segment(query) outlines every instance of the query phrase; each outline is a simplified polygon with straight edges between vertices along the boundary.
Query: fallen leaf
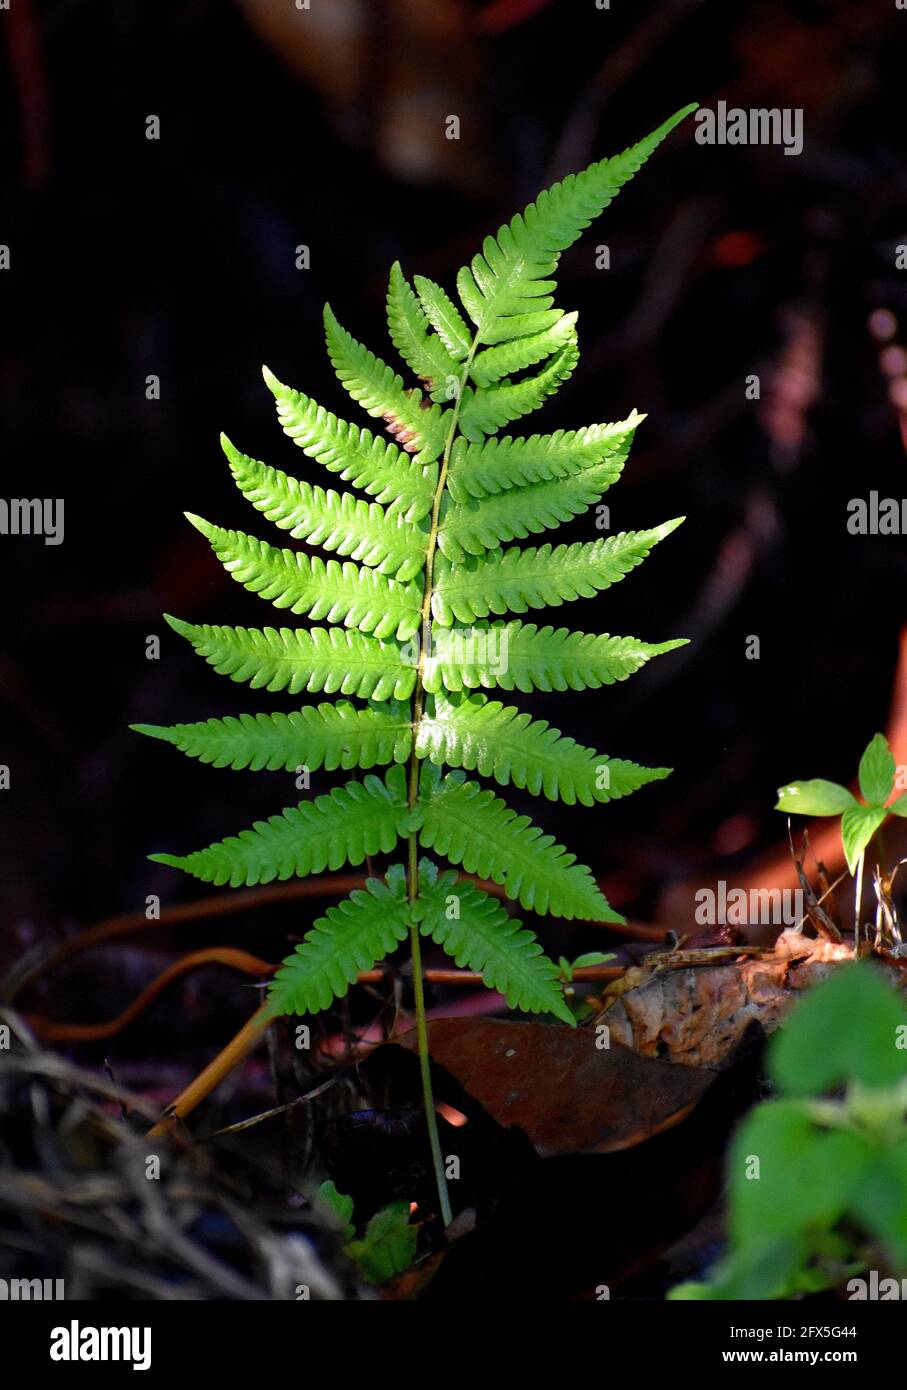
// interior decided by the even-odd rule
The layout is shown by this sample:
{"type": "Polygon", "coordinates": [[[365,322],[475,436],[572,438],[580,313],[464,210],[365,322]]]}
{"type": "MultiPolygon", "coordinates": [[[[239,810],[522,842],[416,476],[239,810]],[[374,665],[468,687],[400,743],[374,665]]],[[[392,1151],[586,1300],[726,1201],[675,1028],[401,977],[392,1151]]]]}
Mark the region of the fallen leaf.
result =
{"type": "MultiPolygon", "coordinates": [[[[612,1040],[610,1047],[598,1047],[596,1029],[488,1019],[441,1019],[429,1023],[429,1053],[503,1128],[519,1127],[542,1157],[575,1153],[606,1153],[629,1148],[682,1121],[694,1108],[713,1080],[714,1073],[706,1069],[697,1071],[641,1056],[612,1040]]],[[[415,1033],[395,1040],[412,1051],[416,1048],[415,1033]]]]}
{"type": "MultiPolygon", "coordinates": [[[[690,1068],[727,1066],[750,1024],[756,1022],[769,1034],[777,1028],[802,991],[826,977],[839,963],[853,959],[853,941],[835,942],[788,930],[780,935],[773,951],[728,962],[728,951],[714,953],[714,964],[703,951],[699,962],[689,965],[684,952],[675,952],[673,968],[668,953],[659,953],[657,968],[639,967],[627,988],[626,978],[603,995],[604,1008],[592,1023],[606,1022],[613,1040],[650,1058],[656,1057],[690,1068]]],[[[878,964],[902,989],[907,978],[890,962],[878,964]]]]}

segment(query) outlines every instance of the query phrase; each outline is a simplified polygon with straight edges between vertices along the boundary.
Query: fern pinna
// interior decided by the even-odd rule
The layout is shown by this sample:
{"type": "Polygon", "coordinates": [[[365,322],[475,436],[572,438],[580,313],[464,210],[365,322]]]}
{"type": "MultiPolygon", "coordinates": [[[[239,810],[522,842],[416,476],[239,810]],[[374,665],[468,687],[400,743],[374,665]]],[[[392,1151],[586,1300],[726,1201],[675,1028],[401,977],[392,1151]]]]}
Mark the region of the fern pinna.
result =
{"type": "Polygon", "coordinates": [[[623,797],[670,772],[598,754],[485,691],[584,690],[626,679],[652,657],[682,644],[573,632],[508,616],[596,595],[638,566],[681,519],[584,543],[511,547],[586,511],[620,475],[641,417],[550,434],[502,435],[499,430],[539,407],[573,370],[578,358],[576,315],[553,306],[558,259],[692,107],[680,111],[639,144],[555,185],[498,232],[457,276],[458,305],[433,281],[392,268],[387,299],[389,337],[422,388],[410,386],[324,310],[328,352],[340,382],[368,415],[384,422],[391,439],[345,421],[265,371],[283,429],[307,455],[366,496],[302,482],[223,443],[237,486],[278,529],[342,558],[338,560],[284,547],[189,516],[234,579],[273,604],[324,626],[251,629],[168,620],[218,672],[270,691],[321,692],[345,698],[293,710],[138,729],[219,768],[364,770],[368,773],[193,854],[151,856],[214,884],[249,885],[340,868],[405,845],[405,860],[331,908],[278,971],[268,995],[272,1014],[308,1014],[325,1008],[367,970],[409,937],[427,1107],[437,1166],[422,1000],[420,936],[429,937],[519,1009],[573,1021],[551,960],[494,897],[419,853],[425,849],[500,887],[526,910],[571,919],[619,922],[587,867],[470,774],[556,800],[590,806],[623,797]]]}

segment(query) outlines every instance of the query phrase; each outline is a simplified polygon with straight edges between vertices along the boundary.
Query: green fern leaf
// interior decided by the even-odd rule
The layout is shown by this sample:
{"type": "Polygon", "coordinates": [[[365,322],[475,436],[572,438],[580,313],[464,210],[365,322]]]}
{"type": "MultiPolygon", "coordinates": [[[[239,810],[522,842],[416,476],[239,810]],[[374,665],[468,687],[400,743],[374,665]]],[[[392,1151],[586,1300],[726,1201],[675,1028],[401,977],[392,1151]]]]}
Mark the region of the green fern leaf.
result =
{"type": "Polygon", "coordinates": [[[578,360],[578,348],[574,334],[539,373],[515,383],[503,382],[489,387],[467,388],[463,391],[459,423],[460,432],[469,440],[476,441],[538,408],[562,383],[573,371],[578,360]]]}
{"type": "Polygon", "coordinates": [[[461,375],[457,361],[447,349],[442,339],[435,333],[418,297],[403,274],[399,262],[395,262],[391,269],[387,301],[387,316],[390,336],[399,353],[417,377],[423,381],[436,401],[442,402],[453,398],[461,375]]]}
{"type": "Polygon", "coordinates": [[[550,1013],[572,1026],[576,1022],[557,981],[558,969],[543,953],[537,938],[509,915],[499,901],[449,870],[440,875],[429,859],[420,862],[420,891],[417,909],[421,934],[431,937],[460,966],[480,973],[487,987],[503,994],[510,1008],[530,1013],[550,1013]]]}
{"type": "MultiPolygon", "coordinates": [[[[636,145],[556,184],[491,238],[456,279],[459,297],[471,325],[441,286],[392,266],[387,298],[388,327],[400,356],[425,389],[408,389],[401,376],[324,311],[328,354],[343,387],[372,418],[383,420],[395,443],[345,421],[264,371],[284,430],[307,455],[366,497],[301,481],[223,444],[239,489],[257,510],[294,539],[338,555],[340,560],[277,547],[190,515],[234,580],[282,608],[328,624],[308,630],[209,626],[167,619],[217,671],[254,687],[359,697],[280,713],[245,714],[170,726],[132,726],[213,766],[258,770],[364,769],[365,775],[192,854],[150,856],[214,884],[257,884],[361,863],[409,839],[407,867],[396,866],[320,918],[278,972],[269,997],[270,1013],[310,1013],[343,996],[357,978],[417,929],[504,994],[510,1006],[574,1021],[552,964],[535,939],[488,894],[425,860],[416,869],[416,845],[433,848],[467,873],[488,877],[529,910],[572,919],[620,923],[587,868],[553,838],[464,774],[473,771],[549,799],[591,806],[629,794],[669,772],[602,756],[528,714],[489,698],[479,689],[580,690],[620,681],[681,641],[656,644],[487,618],[593,596],[625,577],[682,519],[581,544],[501,549],[580,515],[619,477],[641,418],[524,438],[490,437],[536,408],[565,380],[577,362],[576,316],[553,305],[558,259],[692,106],[636,145]]],[[[442,1215],[449,1216],[443,1182],[438,1182],[442,1215]]]]}
{"type": "Polygon", "coordinates": [[[498,883],[508,896],[529,910],[565,918],[623,923],[624,919],[609,906],[586,866],[577,864],[574,856],[489,791],[483,791],[477,783],[464,781],[463,772],[452,772],[443,777],[432,764],[424,764],[420,785],[423,819],[419,833],[420,844],[435,850],[469,872],[498,883]]]}
{"type": "Polygon", "coordinates": [[[519,337],[498,346],[486,348],[475,355],[470,370],[471,379],[480,387],[489,387],[498,382],[542,361],[575,339],[576,313],[568,313],[561,316],[554,324],[540,332],[519,337]]]}
{"type": "Polygon", "coordinates": [[[488,550],[497,549],[502,542],[525,538],[565,522],[587,510],[619,476],[623,466],[623,458],[594,465],[573,476],[511,489],[488,498],[461,503],[449,501],[443,512],[438,531],[437,544],[443,555],[454,564],[464,560],[467,554],[479,556],[488,550]]]}
{"type": "Polygon", "coordinates": [[[499,230],[497,237],[486,237],[482,251],[458,275],[457,285],[462,305],[475,325],[480,343],[500,342],[528,332],[524,322],[513,323],[511,318],[550,309],[553,279],[560,255],[610,202],[668,134],[695,106],[691,105],[678,112],[641,142],[615,157],[600,161],[578,174],[571,175],[542,193],[536,201],[499,230]]]}
{"type": "Polygon", "coordinates": [[[617,582],[646,558],[654,546],[674,530],[684,519],[680,517],[649,530],[621,533],[603,540],[580,544],[509,549],[453,567],[443,557],[437,562],[437,585],[432,596],[432,616],[443,626],[451,626],[454,620],[467,623],[489,615],[552,606],[583,597],[589,597],[617,582]]]}
{"type": "Polygon", "coordinates": [[[237,485],[249,501],[273,523],[296,539],[301,539],[349,557],[403,582],[413,578],[424,566],[428,536],[395,509],[385,510],[380,504],[307,484],[238,451],[223,434],[221,440],[237,485]]]}
{"type": "Polygon", "coordinates": [[[635,412],[626,420],[615,424],[593,425],[585,429],[519,438],[507,436],[489,439],[479,444],[457,440],[452,449],[447,483],[451,498],[460,503],[492,496],[513,488],[574,475],[606,461],[612,461],[619,473],[628,455],[637,426],[646,417],[635,412]]]}
{"type": "Polygon", "coordinates": [[[431,651],[423,662],[424,687],[433,693],[443,689],[453,692],[483,687],[530,692],[534,690],[553,691],[594,689],[627,679],[653,657],[687,644],[687,639],[677,639],[654,645],[635,638],[571,632],[565,628],[539,627],[516,619],[466,628],[438,628],[433,631],[431,651]]]}
{"type": "Polygon", "coordinates": [[[281,713],[232,716],[167,727],[139,724],[129,726],[136,731],[171,743],[187,755],[218,767],[259,770],[325,770],[364,768],[408,761],[412,746],[412,723],[408,705],[394,702],[373,703],[361,708],[344,701],[334,704],[326,703],[285,714],[281,713]]]}
{"type": "Polygon", "coordinates": [[[425,407],[419,389],[407,390],[400,376],[348,333],[339,323],[330,307],[326,305],[324,318],[329,355],[339,379],[350,394],[371,416],[384,419],[390,431],[407,452],[413,454],[421,464],[431,464],[442,454],[449,430],[445,412],[436,404],[425,407]]]}
{"type": "Polygon", "coordinates": [[[532,310],[525,313],[500,318],[491,323],[482,335],[480,341],[493,345],[501,344],[525,336],[530,336],[544,331],[556,324],[561,318],[564,311],[555,307],[545,309],[532,310]]]}
{"type": "Polygon", "coordinates": [[[408,936],[412,912],[406,900],[403,866],[396,866],[387,873],[388,883],[372,878],[368,879],[364,890],[356,890],[317,921],[276,973],[268,994],[269,1011],[274,1015],[304,1015],[318,1012],[345,995],[361,971],[370,969],[394,950],[408,936]]]}
{"type": "Polygon", "coordinates": [[[166,621],[198,651],[219,674],[271,691],[340,693],[364,698],[406,700],[413,692],[417,675],[415,664],[395,642],[383,641],[359,632],[339,629],[254,629],[206,624],[194,625],[165,614],[166,621]]]}
{"type": "Polygon", "coordinates": [[[424,276],[416,275],[414,281],[424,313],[454,360],[460,362],[467,356],[471,348],[473,335],[459,311],[443,288],[424,276]]]}
{"type": "Polygon", "coordinates": [[[340,868],[347,863],[357,867],[370,855],[391,852],[400,837],[413,831],[420,817],[407,806],[404,770],[398,766],[390,768],[384,781],[370,774],[361,782],[353,781],[263,821],[256,822],[252,828],[188,855],[153,854],[151,860],[179,868],[203,881],[218,885],[251,886],[340,868]]]}
{"type": "Polygon", "coordinates": [[[391,503],[408,521],[418,521],[431,511],[438,473],[437,463],[421,465],[394,444],[342,420],[303,394],[284,385],[265,367],[264,379],[275,397],[279,421],[284,431],[308,456],[382,503],[391,503]]]}
{"type": "Polygon", "coordinates": [[[349,562],[326,561],[286,549],[278,549],[247,534],[214,526],[189,512],[186,518],[209,540],[218,559],[237,582],[281,608],[362,630],[381,638],[394,634],[402,641],[412,636],[420,627],[421,588],[415,581],[403,584],[349,562]]]}
{"type": "Polygon", "coordinates": [[[430,759],[437,766],[446,765],[480,773],[505,786],[511,783],[536,795],[573,805],[578,801],[587,806],[618,799],[671,774],[668,768],[645,768],[634,763],[601,755],[560,734],[544,720],[532,720],[530,715],[479,694],[468,696],[439,694],[433,695],[430,707],[419,723],[416,744],[417,756],[430,759]]]}

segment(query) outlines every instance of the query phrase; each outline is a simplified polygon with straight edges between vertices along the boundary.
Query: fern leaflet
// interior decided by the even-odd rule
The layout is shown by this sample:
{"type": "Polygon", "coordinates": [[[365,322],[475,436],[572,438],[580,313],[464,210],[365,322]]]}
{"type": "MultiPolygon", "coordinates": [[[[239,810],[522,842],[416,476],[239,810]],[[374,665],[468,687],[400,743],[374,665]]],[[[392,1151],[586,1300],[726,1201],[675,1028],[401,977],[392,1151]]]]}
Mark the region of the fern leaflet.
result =
{"type": "Polygon", "coordinates": [[[578,360],[578,348],[574,333],[542,370],[515,383],[507,381],[488,387],[468,388],[464,390],[459,419],[459,428],[466,439],[476,441],[538,408],[549,395],[553,394],[574,369],[578,360]]]}
{"type": "Polygon", "coordinates": [[[561,254],[604,209],[674,127],[695,108],[690,105],[674,115],[649,136],[614,158],[602,160],[576,175],[572,175],[543,192],[537,201],[499,230],[497,237],[487,237],[479,254],[460,272],[457,284],[462,305],[475,325],[481,343],[498,343],[529,333],[522,316],[551,309],[553,284],[551,279],[561,254]]]}
{"type": "Polygon", "coordinates": [[[504,907],[488,894],[462,879],[452,870],[438,876],[436,867],[424,858],[420,864],[419,923],[421,934],[432,937],[458,965],[479,972],[487,986],[503,994],[511,1008],[533,1013],[550,1013],[571,1025],[574,1019],[557,982],[557,968],[544,954],[535,936],[510,917],[504,907]]]}
{"type": "Polygon", "coordinates": [[[559,431],[552,435],[535,435],[524,438],[506,436],[490,439],[479,444],[470,444],[461,439],[456,440],[452,449],[447,484],[450,495],[458,504],[495,495],[512,488],[565,477],[582,472],[607,460],[615,464],[617,477],[625,461],[637,426],[646,417],[634,414],[618,424],[593,425],[582,430],[559,431]]]}
{"type": "Polygon", "coordinates": [[[420,300],[404,276],[397,261],[391,270],[387,301],[388,326],[391,339],[401,356],[416,376],[423,381],[436,401],[450,400],[451,382],[455,385],[459,380],[457,361],[437,334],[430,331],[431,325],[420,300]]]}
{"type": "Polygon", "coordinates": [[[624,462],[612,460],[585,469],[571,477],[514,488],[479,501],[460,503],[448,499],[438,530],[437,540],[438,548],[448,561],[455,563],[464,560],[467,554],[478,555],[498,547],[501,543],[544,531],[581,514],[595,503],[620,474],[624,462]]]}
{"type": "Polygon", "coordinates": [[[313,487],[236,450],[226,436],[222,436],[222,443],[238,488],[257,510],[294,539],[302,539],[363,563],[402,582],[414,578],[424,566],[428,537],[395,508],[386,510],[378,502],[368,502],[349,493],[313,487]]]}
{"type": "Polygon", "coordinates": [[[424,276],[415,275],[414,282],[425,315],[451,357],[459,363],[470,353],[473,335],[459,311],[443,288],[424,276]]]}
{"type": "Polygon", "coordinates": [[[581,598],[587,598],[619,581],[646,558],[653,547],[681,524],[682,517],[645,531],[622,533],[599,541],[566,545],[511,549],[453,566],[442,557],[437,564],[436,586],[432,595],[432,611],[436,622],[449,627],[455,620],[465,624],[493,613],[524,612],[531,608],[542,608],[581,598]]]}
{"type": "Polygon", "coordinates": [[[419,462],[429,464],[437,460],[443,450],[448,430],[445,414],[437,404],[425,409],[419,389],[406,390],[400,376],[356,340],[339,324],[330,307],[325,307],[325,327],[329,354],[338,377],[353,398],[369,414],[383,419],[407,452],[416,455],[419,462]]]}
{"type": "Polygon", "coordinates": [[[623,923],[624,919],[611,909],[586,867],[576,863],[575,857],[524,817],[518,815],[491,791],[482,789],[478,783],[465,781],[463,772],[451,772],[442,778],[438,768],[425,763],[421,778],[421,800],[423,815],[418,840],[470,872],[498,883],[509,897],[528,910],[568,918],[623,923]]]}
{"type": "Polygon", "coordinates": [[[515,619],[470,627],[434,628],[431,649],[423,664],[423,681],[427,691],[436,692],[442,689],[455,692],[483,687],[528,692],[596,689],[628,678],[654,657],[687,644],[684,638],[657,644],[646,643],[635,638],[572,632],[565,628],[541,627],[515,619]]]}
{"type": "Polygon", "coordinates": [[[214,526],[187,512],[187,519],[210,540],[214,553],[235,580],[280,608],[356,628],[380,638],[395,635],[403,641],[419,629],[421,591],[414,581],[403,585],[372,570],[362,569],[350,562],[322,561],[319,557],[284,549],[278,549],[247,534],[214,526]]]}
{"type": "Polygon", "coordinates": [[[346,702],[328,703],[287,713],[243,715],[167,727],[139,724],[130,726],[136,731],[172,744],[187,755],[216,766],[235,769],[306,771],[364,768],[408,761],[412,746],[412,725],[408,704],[387,702],[358,707],[346,702]]]}
{"type": "Polygon", "coordinates": [[[348,424],[303,394],[282,384],[267,368],[263,368],[264,380],[275,396],[279,421],[284,431],[311,458],[375,498],[380,503],[392,503],[410,521],[419,520],[431,511],[438,474],[437,464],[420,465],[394,444],[376,437],[368,430],[348,424]]]}
{"type": "Polygon", "coordinates": [[[318,920],[276,974],[269,993],[269,1009],[274,1015],[315,1013],[328,1007],[334,999],[344,997],[360,971],[369,969],[389,954],[408,935],[411,911],[406,900],[403,868],[398,866],[389,872],[387,884],[370,877],[364,890],[357,890],[318,920]]]}
{"type": "Polygon", "coordinates": [[[415,752],[440,767],[446,765],[480,773],[505,786],[511,783],[548,799],[589,806],[626,796],[643,786],[669,776],[670,768],[644,768],[632,762],[604,757],[560,734],[543,720],[533,721],[531,716],[480,695],[453,696],[437,693],[419,726],[415,752]]]}
{"type": "Polygon", "coordinates": [[[348,863],[356,867],[370,855],[390,852],[401,836],[411,833],[421,817],[408,807],[403,768],[392,767],[383,781],[371,773],[361,782],[350,782],[308,802],[303,802],[222,841],[188,855],[154,854],[151,859],[183,870],[204,881],[220,885],[253,885],[337,869],[348,863]]]}
{"type": "Polygon", "coordinates": [[[219,674],[271,691],[334,693],[365,698],[407,700],[412,693],[416,682],[416,668],[408,653],[395,642],[382,641],[362,633],[335,628],[303,630],[196,625],[165,615],[170,627],[191,642],[197,652],[209,662],[219,674]]]}

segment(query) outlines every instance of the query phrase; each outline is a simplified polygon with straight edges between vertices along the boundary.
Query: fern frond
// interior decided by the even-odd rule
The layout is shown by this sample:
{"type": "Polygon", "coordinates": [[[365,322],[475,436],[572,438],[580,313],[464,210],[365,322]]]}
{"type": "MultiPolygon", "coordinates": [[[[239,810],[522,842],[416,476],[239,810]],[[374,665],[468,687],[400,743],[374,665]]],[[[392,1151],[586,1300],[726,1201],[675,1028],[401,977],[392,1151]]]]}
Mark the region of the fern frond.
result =
{"type": "Polygon", "coordinates": [[[578,360],[578,347],[574,333],[562,348],[558,350],[541,371],[516,383],[504,382],[487,387],[467,388],[462,392],[462,402],[458,424],[464,438],[475,442],[536,409],[552,394],[573,371],[578,360]]]}
{"type": "Polygon", "coordinates": [[[552,606],[583,597],[590,597],[614,584],[644,560],[655,545],[673,531],[684,519],[678,518],[647,530],[623,533],[594,542],[504,550],[479,559],[472,558],[453,568],[442,556],[437,565],[437,584],[432,597],[432,616],[443,626],[451,626],[455,620],[466,624],[489,615],[552,606]]]}
{"type": "MultiPolygon", "coordinates": [[[[574,1021],[554,966],[535,939],[491,895],[414,854],[416,844],[435,849],[467,873],[489,878],[528,910],[570,919],[622,923],[586,867],[548,834],[465,774],[471,771],[554,801],[590,806],[617,799],[669,774],[587,749],[543,721],[486,696],[483,689],[582,690],[624,680],[653,656],[680,647],[489,618],[593,596],[625,577],[684,519],[583,543],[504,548],[583,514],[620,475],[641,417],[634,411],[625,421],[521,438],[491,436],[540,406],[577,365],[576,317],[553,304],[558,258],[692,107],[679,112],[637,145],[555,185],[500,230],[456,277],[461,310],[438,284],[392,266],[387,295],[389,337],[423,389],[413,386],[342,327],[328,305],[323,316],[329,356],[343,387],[370,416],[383,421],[395,442],[347,422],[264,371],[283,429],[306,454],[366,497],[310,484],[243,454],[222,437],[234,478],[247,500],[280,530],[339,559],[284,549],[188,515],[235,581],[281,608],[326,624],[309,629],[224,627],[167,620],[219,672],[257,688],[358,696],[281,713],[250,713],[170,726],[132,725],[136,730],[215,767],[292,772],[362,768],[364,775],[191,854],[150,856],[213,884],[254,885],[361,863],[409,838],[409,860],[328,910],[278,971],[269,994],[269,1013],[314,1013],[346,994],[351,984],[411,934],[422,933],[504,995],[511,1007],[574,1021]]],[[[450,1218],[443,1178],[437,1166],[441,1215],[450,1218]]]]}
{"type": "Polygon", "coordinates": [[[419,818],[408,809],[404,770],[394,765],[383,780],[370,773],[362,782],[354,781],[255,824],[251,828],[189,855],[153,854],[150,859],[178,868],[206,882],[237,887],[286,879],[363,863],[367,856],[391,851],[400,837],[409,833],[419,818]]]}
{"type": "Polygon", "coordinates": [[[340,629],[261,629],[189,623],[165,614],[166,621],[178,633],[186,638],[219,674],[271,691],[339,693],[378,700],[407,700],[412,693],[417,675],[415,664],[395,642],[380,640],[359,632],[340,629]]]}
{"type": "Polygon", "coordinates": [[[687,639],[676,639],[652,645],[633,637],[598,635],[526,624],[517,619],[463,628],[434,628],[430,653],[423,662],[423,683],[431,693],[444,689],[453,692],[484,687],[525,692],[596,689],[628,678],[653,657],[687,644],[687,639]]]}
{"type": "Polygon", "coordinates": [[[528,910],[566,918],[621,923],[625,920],[610,907],[586,867],[576,863],[576,858],[524,816],[519,816],[491,791],[481,789],[478,783],[465,781],[463,772],[452,772],[443,777],[432,764],[425,764],[421,775],[420,794],[423,818],[419,834],[421,844],[438,852],[469,872],[498,883],[508,896],[528,910]]]}
{"type": "Polygon", "coordinates": [[[593,465],[570,477],[516,487],[487,498],[463,503],[447,501],[438,529],[437,544],[443,555],[454,564],[464,560],[467,554],[478,556],[488,550],[497,549],[501,543],[527,537],[558,525],[582,513],[595,503],[621,473],[624,460],[620,458],[593,465]]]}
{"type": "Polygon", "coordinates": [[[572,1026],[576,1021],[557,982],[557,967],[545,956],[534,934],[521,928],[520,921],[510,918],[502,904],[449,869],[440,875],[429,859],[420,862],[420,891],[417,906],[421,934],[429,936],[453,958],[457,965],[480,973],[487,987],[502,993],[511,1009],[532,1013],[550,1013],[572,1026]]]}
{"type": "Polygon", "coordinates": [[[561,252],[568,248],[592,220],[598,216],[680,120],[696,107],[692,105],[682,109],[642,141],[615,157],[601,161],[545,190],[537,200],[500,229],[496,237],[487,237],[479,254],[458,274],[457,285],[462,305],[476,327],[480,343],[500,342],[529,331],[523,322],[512,323],[513,318],[550,309],[554,275],[561,252]]]}
{"type": "Polygon", "coordinates": [[[444,411],[435,403],[426,408],[419,389],[407,390],[400,376],[343,328],[328,304],[325,308],[324,319],[329,356],[339,379],[352,397],[371,416],[384,419],[390,431],[407,452],[416,456],[418,462],[427,465],[437,460],[443,451],[449,428],[444,411]]]}
{"type": "Polygon", "coordinates": [[[325,703],[286,714],[280,713],[232,716],[170,726],[132,724],[133,730],[170,743],[189,756],[221,768],[294,771],[304,767],[307,771],[364,768],[408,761],[412,747],[412,721],[408,705],[395,702],[372,703],[362,708],[343,700],[335,704],[325,703]]]}
{"type": "Polygon", "coordinates": [[[574,475],[607,460],[615,462],[618,474],[627,457],[636,429],[646,416],[633,412],[627,420],[618,423],[593,425],[581,430],[559,431],[549,435],[534,435],[522,438],[507,436],[489,439],[481,443],[470,443],[458,438],[452,449],[447,484],[452,499],[462,503],[495,495],[513,488],[574,475]]]}
{"type": "Polygon", "coordinates": [[[618,799],[671,774],[668,768],[647,768],[628,761],[609,758],[575,742],[542,720],[533,720],[530,715],[479,694],[450,696],[440,693],[432,697],[431,706],[420,721],[416,741],[416,754],[434,763],[479,772],[505,786],[511,783],[536,795],[573,805],[578,801],[587,806],[618,799]]]}
{"type": "Polygon", "coordinates": [[[485,348],[477,353],[470,368],[470,376],[478,387],[489,387],[505,378],[510,377],[550,356],[575,338],[575,326],[578,315],[573,312],[563,315],[549,327],[540,332],[519,337],[498,346],[485,348]]]}
{"type": "Polygon", "coordinates": [[[318,1012],[345,995],[361,971],[370,969],[394,950],[407,936],[412,913],[406,900],[403,866],[396,866],[387,873],[388,883],[372,878],[368,879],[364,890],[354,890],[347,899],[332,907],[314,925],[276,973],[268,994],[269,1011],[275,1015],[304,1015],[318,1012]]]}
{"type": "Polygon", "coordinates": [[[263,376],[276,401],[279,421],[285,433],[311,458],[382,503],[391,503],[408,521],[418,521],[431,511],[438,470],[437,463],[422,465],[389,441],[377,437],[368,430],[343,421],[305,395],[283,384],[265,366],[263,376]]]}
{"type": "Polygon", "coordinates": [[[466,357],[471,347],[473,335],[456,306],[441,286],[424,276],[415,275],[414,282],[425,315],[455,361],[460,362],[466,357]]]}
{"type": "Polygon", "coordinates": [[[301,539],[351,558],[403,582],[413,578],[423,568],[428,536],[395,509],[385,510],[380,504],[355,497],[351,494],[309,485],[238,451],[223,434],[220,440],[238,487],[257,510],[295,539],[301,539]]]}
{"type": "Polygon", "coordinates": [[[401,584],[373,570],[362,569],[350,562],[322,561],[319,557],[272,546],[247,534],[214,526],[189,512],[186,518],[209,540],[218,559],[237,582],[283,609],[351,627],[381,638],[395,635],[403,642],[420,628],[421,587],[414,581],[401,584]]]}
{"type": "Polygon", "coordinates": [[[417,377],[424,382],[435,400],[441,402],[452,398],[451,382],[459,384],[460,374],[457,361],[447,349],[442,339],[434,332],[420,300],[404,275],[398,261],[391,268],[387,300],[387,314],[390,337],[401,356],[417,377]]]}

